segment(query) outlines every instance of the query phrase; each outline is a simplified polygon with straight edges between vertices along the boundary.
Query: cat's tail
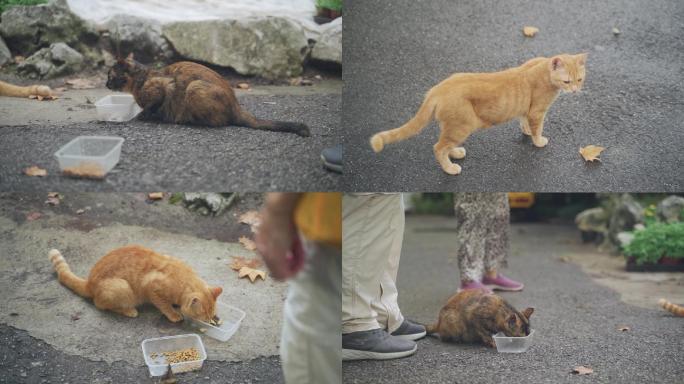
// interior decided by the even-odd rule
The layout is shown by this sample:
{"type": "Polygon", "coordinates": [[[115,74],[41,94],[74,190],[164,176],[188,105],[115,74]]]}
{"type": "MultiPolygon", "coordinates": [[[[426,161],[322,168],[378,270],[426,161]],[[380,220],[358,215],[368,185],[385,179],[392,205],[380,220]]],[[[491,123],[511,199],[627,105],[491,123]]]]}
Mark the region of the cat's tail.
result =
{"type": "Polygon", "coordinates": [[[438,333],[439,325],[439,319],[438,322],[433,324],[427,325],[425,325],[426,333],[427,335],[431,335],[437,333],[438,333]]]}
{"type": "Polygon", "coordinates": [[[52,91],[48,86],[40,85],[22,86],[18,86],[4,82],[0,81],[0,95],[4,96],[15,97],[28,97],[32,95],[40,96],[44,97],[48,97],[52,95],[52,91]]]}
{"type": "Polygon", "coordinates": [[[423,103],[414,117],[400,127],[375,134],[370,140],[371,146],[376,153],[382,151],[385,145],[409,138],[419,133],[432,119],[436,105],[436,101],[431,97],[431,93],[428,93],[423,103]]]}
{"type": "Polygon", "coordinates": [[[659,303],[663,308],[672,313],[678,316],[684,317],[684,307],[674,304],[670,302],[665,299],[661,298],[659,301],[659,303]]]}
{"type": "Polygon", "coordinates": [[[93,296],[87,287],[87,280],[81,278],[75,275],[70,269],[61,253],[55,249],[49,250],[49,257],[58,275],[58,280],[64,285],[72,290],[79,295],[86,298],[90,298],[93,296]]]}
{"type": "Polygon", "coordinates": [[[241,109],[238,117],[234,123],[235,125],[257,129],[284,132],[294,133],[300,136],[308,137],[310,134],[309,128],[303,123],[278,121],[263,120],[257,118],[247,111],[241,109]]]}

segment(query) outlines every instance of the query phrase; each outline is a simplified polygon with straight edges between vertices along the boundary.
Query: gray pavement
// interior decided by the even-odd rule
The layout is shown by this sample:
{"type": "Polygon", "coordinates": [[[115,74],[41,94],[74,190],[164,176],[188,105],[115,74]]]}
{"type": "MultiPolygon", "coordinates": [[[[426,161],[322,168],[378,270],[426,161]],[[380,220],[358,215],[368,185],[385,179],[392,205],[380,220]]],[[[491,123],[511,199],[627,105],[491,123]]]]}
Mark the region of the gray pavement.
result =
{"type": "MultiPolygon", "coordinates": [[[[536,330],[532,348],[523,354],[500,354],[484,346],[443,343],[432,336],[418,341],[418,351],[414,356],[398,360],[349,362],[343,364],[344,383],[567,383],[590,382],[613,383],[673,383],[681,381],[682,370],[681,363],[684,356],[682,320],[658,308],[646,309],[622,303],[618,293],[598,284],[577,265],[560,261],[563,256],[594,251],[593,245],[580,245],[579,235],[572,226],[541,224],[514,224],[512,228],[509,267],[504,273],[527,284],[523,292],[501,294],[517,308],[536,307],[531,320],[532,328],[536,330]],[[594,369],[594,374],[578,377],[570,371],[580,364],[594,369]],[[630,331],[619,332],[617,326],[629,325],[630,331]]],[[[405,317],[424,323],[433,322],[442,306],[459,285],[453,232],[455,225],[451,217],[408,216],[398,277],[399,304],[405,317]]]]}
{"type": "Polygon", "coordinates": [[[142,339],[194,332],[184,324],[171,324],[152,306],[141,307],[139,318],[132,319],[96,309],[91,300],[83,299],[58,283],[46,252],[51,248],[60,249],[75,274],[85,277],[93,264],[110,249],[129,244],[140,244],[183,259],[206,281],[224,288],[220,300],[243,309],[247,314],[236,334],[226,343],[202,336],[209,359],[201,371],[180,376],[181,382],[217,383],[282,382],[279,360],[277,356],[286,284],[269,279],[253,283],[238,277],[229,267],[231,256],[257,257],[235,242],[241,235],[251,236],[248,226],[237,223],[239,214],[257,208],[261,203],[260,195],[243,195],[233,207],[218,217],[205,217],[165,201],[146,203],[144,194],[66,194],[57,208],[45,205],[45,193],[24,194],[0,194],[0,290],[5,294],[0,310],[0,383],[68,382],[73,383],[119,383],[150,382],[140,347],[142,339]],[[25,219],[29,212],[40,212],[43,216],[33,222],[25,219]],[[85,213],[76,212],[89,206],[85,213]]]}
{"type": "Polygon", "coordinates": [[[0,104],[0,191],[48,190],[75,191],[229,190],[252,191],[285,190],[336,190],[341,176],[324,170],[320,160],[320,151],[339,142],[334,133],[338,130],[341,101],[338,82],[331,82],[312,90],[307,87],[265,87],[238,93],[240,104],[259,118],[303,122],[310,127],[311,137],[255,130],[239,127],[210,128],[136,121],[121,123],[98,122],[92,103],[109,91],[105,90],[69,91],[60,100],[40,103],[26,99],[2,98],[0,104]],[[124,138],[120,162],[103,181],[77,180],[61,176],[54,154],[61,146],[79,135],[110,135],[124,138]],[[48,176],[43,178],[22,175],[22,169],[34,165],[48,170],[48,176]]]}
{"type": "Polygon", "coordinates": [[[580,0],[528,1],[524,0],[450,1],[384,1],[357,1],[345,8],[343,123],[341,132],[346,148],[344,185],[347,190],[362,191],[499,191],[522,190],[558,192],[588,191],[680,191],[684,185],[682,146],[684,142],[684,80],[682,73],[684,58],[684,3],[674,0],[647,2],[636,0],[611,0],[589,4],[580,0]],[[432,148],[438,137],[438,128],[433,121],[421,134],[404,142],[387,146],[380,154],[373,153],[367,141],[374,133],[399,126],[414,115],[428,89],[455,72],[490,72],[516,66],[533,57],[564,53],[588,52],[586,83],[581,93],[560,96],[547,114],[544,133],[551,140],[546,148],[537,149],[521,133],[516,121],[475,133],[466,141],[467,157],[457,162],[464,169],[459,176],[451,176],[443,172],[434,158],[432,148]],[[606,146],[601,163],[584,163],[577,149],[590,144],[606,146]],[[526,25],[536,26],[541,30],[535,38],[524,38],[521,28],[526,25]],[[611,32],[614,26],[622,32],[617,37],[611,32]]]}

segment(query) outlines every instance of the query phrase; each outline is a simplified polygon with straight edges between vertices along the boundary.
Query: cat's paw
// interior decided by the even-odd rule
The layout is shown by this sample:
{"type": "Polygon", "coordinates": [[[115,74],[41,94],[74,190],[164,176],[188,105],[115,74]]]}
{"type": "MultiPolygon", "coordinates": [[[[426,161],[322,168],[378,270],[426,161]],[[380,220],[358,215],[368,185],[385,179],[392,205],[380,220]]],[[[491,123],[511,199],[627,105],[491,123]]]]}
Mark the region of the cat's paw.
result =
{"type": "Polygon", "coordinates": [[[462,169],[459,165],[451,163],[447,165],[442,165],[443,170],[447,173],[451,175],[456,175],[460,174],[462,169]]]}
{"type": "Polygon", "coordinates": [[[537,138],[533,136],[532,139],[534,145],[539,148],[544,147],[548,144],[549,139],[547,137],[541,136],[538,138],[537,138]]]}
{"type": "Polygon", "coordinates": [[[168,320],[175,323],[183,320],[183,316],[177,313],[168,313],[166,314],[165,314],[168,320]]]}
{"type": "Polygon", "coordinates": [[[134,318],[138,316],[138,311],[134,308],[130,309],[128,309],[121,312],[123,315],[129,317],[134,318]]]}
{"type": "Polygon", "coordinates": [[[464,147],[457,147],[452,149],[451,149],[449,153],[449,157],[452,159],[463,159],[466,155],[466,151],[464,147]]]}

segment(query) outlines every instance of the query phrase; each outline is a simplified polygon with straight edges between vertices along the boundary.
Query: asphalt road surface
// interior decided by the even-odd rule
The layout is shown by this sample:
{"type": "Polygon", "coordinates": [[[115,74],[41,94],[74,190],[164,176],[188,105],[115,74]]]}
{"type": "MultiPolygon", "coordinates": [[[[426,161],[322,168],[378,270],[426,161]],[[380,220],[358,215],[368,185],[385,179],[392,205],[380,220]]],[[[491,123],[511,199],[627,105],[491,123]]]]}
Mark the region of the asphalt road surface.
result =
{"type": "Polygon", "coordinates": [[[526,190],[554,192],[591,191],[680,191],[684,185],[684,129],[684,81],[682,75],[684,54],[684,3],[677,0],[651,2],[614,0],[590,3],[578,0],[528,1],[521,0],[451,1],[354,1],[345,9],[343,134],[346,146],[344,186],[353,191],[495,191],[526,190]],[[379,154],[374,154],[367,141],[374,133],[400,126],[413,116],[430,88],[454,72],[492,72],[519,65],[532,57],[588,52],[586,81],[582,93],[561,95],[551,107],[545,121],[544,135],[550,139],[547,147],[540,149],[533,146],[529,138],[523,136],[516,121],[475,133],[466,142],[467,158],[456,161],[464,169],[459,176],[446,175],[435,161],[432,148],[440,132],[434,121],[421,134],[404,142],[389,145],[379,154]],[[601,156],[601,162],[585,163],[578,153],[579,148],[590,144],[608,147],[601,156]],[[533,38],[525,38],[521,32],[524,25],[537,26],[541,31],[533,38]],[[614,37],[612,27],[617,27],[621,33],[614,37]]]}
{"type": "Polygon", "coordinates": [[[339,142],[334,133],[338,129],[341,97],[338,93],[309,95],[247,95],[240,97],[240,104],[259,118],[305,122],[311,130],[311,137],[302,137],[292,134],[261,131],[238,127],[211,128],[133,121],[124,123],[92,122],[32,124],[24,126],[0,126],[0,190],[9,191],[33,190],[92,191],[191,190],[213,191],[336,190],[341,177],[323,169],[320,158],[320,151],[339,142]],[[61,176],[54,153],[62,146],[79,135],[110,135],[124,138],[120,162],[102,181],[77,180],[61,176]],[[22,174],[22,169],[34,165],[48,170],[48,177],[29,177],[22,174]]]}
{"type": "MultiPolygon", "coordinates": [[[[622,303],[619,294],[596,283],[576,265],[562,261],[563,255],[595,247],[580,244],[579,234],[573,226],[538,224],[513,224],[509,268],[503,272],[526,284],[523,292],[501,294],[517,308],[535,307],[530,323],[535,332],[531,348],[522,354],[500,354],[486,346],[444,343],[430,336],[419,341],[416,355],[398,360],[346,362],[343,366],[344,383],[577,383],[581,382],[620,383],[673,383],[681,381],[681,362],[684,357],[682,319],[658,308],[646,309],[622,303]],[[576,365],[593,368],[594,374],[579,377],[571,372],[576,365]],[[630,327],[630,331],[620,332],[617,328],[623,325],[630,327]]],[[[405,317],[423,323],[434,322],[440,309],[457,289],[459,282],[454,241],[455,224],[453,218],[408,216],[398,277],[399,305],[405,317]]]]}

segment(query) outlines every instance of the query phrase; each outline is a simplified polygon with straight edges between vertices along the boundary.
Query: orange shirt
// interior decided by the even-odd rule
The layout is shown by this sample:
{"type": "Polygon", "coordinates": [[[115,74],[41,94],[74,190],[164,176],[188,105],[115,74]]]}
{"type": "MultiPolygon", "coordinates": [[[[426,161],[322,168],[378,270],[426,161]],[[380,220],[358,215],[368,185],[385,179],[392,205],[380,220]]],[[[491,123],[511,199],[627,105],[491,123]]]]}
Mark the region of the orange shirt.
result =
{"type": "Polygon", "coordinates": [[[342,194],[337,192],[309,192],[302,195],[297,204],[294,215],[296,224],[298,228],[307,239],[315,242],[319,242],[340,248],[342,245],[341,200],[342,194]]]}

